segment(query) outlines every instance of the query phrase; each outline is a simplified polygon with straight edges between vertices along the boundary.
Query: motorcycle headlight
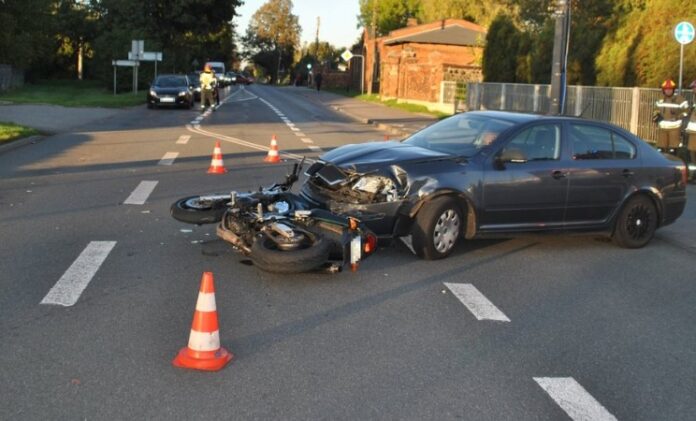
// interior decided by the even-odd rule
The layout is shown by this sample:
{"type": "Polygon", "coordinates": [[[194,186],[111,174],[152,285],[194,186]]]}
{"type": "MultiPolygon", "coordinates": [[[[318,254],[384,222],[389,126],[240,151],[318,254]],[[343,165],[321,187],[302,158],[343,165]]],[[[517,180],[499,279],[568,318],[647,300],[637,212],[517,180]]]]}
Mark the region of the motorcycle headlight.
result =
{"type": "Polygon", "coordinates": [[[157,97],[157,94],[154,90],[150,90],[150,95],[154,97],[157,97]]]}

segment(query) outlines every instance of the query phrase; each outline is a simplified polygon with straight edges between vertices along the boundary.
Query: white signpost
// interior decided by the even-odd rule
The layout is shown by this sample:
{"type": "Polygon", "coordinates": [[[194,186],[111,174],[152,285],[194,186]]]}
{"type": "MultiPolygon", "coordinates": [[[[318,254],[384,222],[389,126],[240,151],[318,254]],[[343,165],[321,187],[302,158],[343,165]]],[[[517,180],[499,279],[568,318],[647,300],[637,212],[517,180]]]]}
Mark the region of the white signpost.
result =
{"type": "Polygon", "coordinates": [[[128,54],[128,60],[113,60],[112,64],[114,67],[114,95],[116,95],[117,77],[117,67],[133,67],[133,92],[137,94],[138,88],[138,70],[141,61],[154,61],[155,65],[155,78],[157,75],[157,62],[162,61],[162,52],[144,52],[144,40],[132,40],[131,50],[128,54]]]}
{"type": "Polygon", "coordinates": [[[682,88],[683,62],[684,50],[684,46],[692,42],[696,34],[694,27],[691,23],[685,21],[681,22],[675,27],[674,34],[677,41],[680,45],[680,58],[679,81],[678,87],[679,89],[679,94],[681,94],[682,88]]]}
{"type": "Polygon", "coordinates": [[[361,94],[365,93],[364,92],[364,72],[365,68],[364,57],[363,55],[354,54],[348,50],[345,50],[341,55],[342,58],[347,62],[349,62],[352,58],[357,57],[361,59],[362,66],[361,67],[361,94]]]}

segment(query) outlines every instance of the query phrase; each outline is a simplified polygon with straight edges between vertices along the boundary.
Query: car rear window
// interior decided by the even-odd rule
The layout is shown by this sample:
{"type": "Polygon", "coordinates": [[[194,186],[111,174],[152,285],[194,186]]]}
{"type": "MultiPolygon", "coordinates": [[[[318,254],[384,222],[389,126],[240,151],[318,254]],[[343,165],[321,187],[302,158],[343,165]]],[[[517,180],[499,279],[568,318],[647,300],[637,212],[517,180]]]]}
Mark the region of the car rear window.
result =
{"type": "Polygon", "coordinates": [[[582,124],[570,124],[570,137],[573,150],[573,159],[577,160],[600,159],[634,159],[636,156],[636,148],[630,141],[610,130],[600,127],[582,124]]]}

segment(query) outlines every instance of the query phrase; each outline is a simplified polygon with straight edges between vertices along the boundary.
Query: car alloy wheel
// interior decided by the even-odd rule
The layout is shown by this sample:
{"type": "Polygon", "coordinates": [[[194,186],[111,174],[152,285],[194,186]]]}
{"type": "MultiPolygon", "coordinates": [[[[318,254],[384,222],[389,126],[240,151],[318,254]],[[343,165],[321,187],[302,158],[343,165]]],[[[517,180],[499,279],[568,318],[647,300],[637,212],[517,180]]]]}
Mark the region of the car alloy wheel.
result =
{"type": "Polygon", "coordinates": [[[629,200],[619,214],[614,232],[614,240],[619,246],[629,248],[639,248],[645,246],[652,238],[658,225],[658,219],[656,209],[651,199],[645,196],[641,195],[633,197],[629,200]]]}

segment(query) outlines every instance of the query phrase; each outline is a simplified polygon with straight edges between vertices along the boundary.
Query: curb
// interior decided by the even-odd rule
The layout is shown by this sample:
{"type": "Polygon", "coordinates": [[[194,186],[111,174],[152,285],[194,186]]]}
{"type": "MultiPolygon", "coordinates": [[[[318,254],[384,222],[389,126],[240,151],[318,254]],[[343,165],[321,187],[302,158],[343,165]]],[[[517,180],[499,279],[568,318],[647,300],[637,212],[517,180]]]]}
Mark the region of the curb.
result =
{"type": "Polygon", "coordinates": [[[349,112],[338,106],[334,105],[328,105],[333,109],[347,115],[351,118],[362,123],[375,126],[378,130],[383,131],[389,132],[391,135],[404,137],[409,135],[413,133],[413,132],[403,130],[399,127],[394,125],[383,123],[377,122],[372,119],[360,117],[349,112]]]}
{"type": "Polygon", "coordinates": [[[36,143],[44,138],[46,136],[38,135],[34,135],[32,136],[16,139],[0,145],[0,154],[22,147],[27,145],[36,143]]]}

